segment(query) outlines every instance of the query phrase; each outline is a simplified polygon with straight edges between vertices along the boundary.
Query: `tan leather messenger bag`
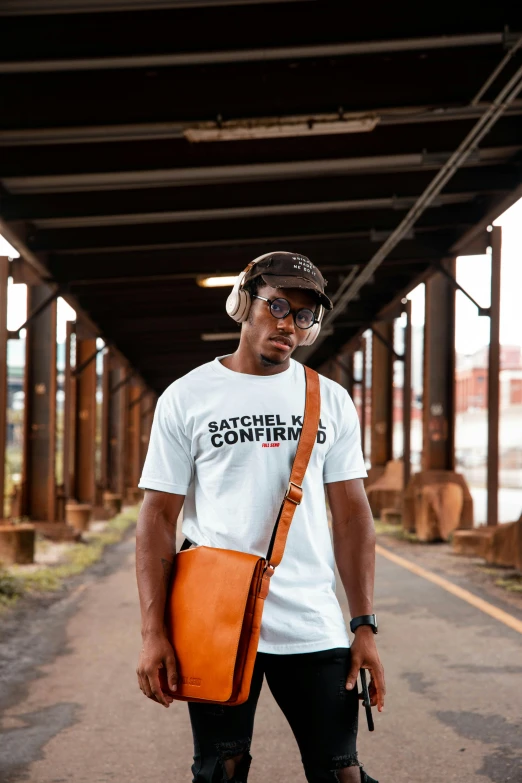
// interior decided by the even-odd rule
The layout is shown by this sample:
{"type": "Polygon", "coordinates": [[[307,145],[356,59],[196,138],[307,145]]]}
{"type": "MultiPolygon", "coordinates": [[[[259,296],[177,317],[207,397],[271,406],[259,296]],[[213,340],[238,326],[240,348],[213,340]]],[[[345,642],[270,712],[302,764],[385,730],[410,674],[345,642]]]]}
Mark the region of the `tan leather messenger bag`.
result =
{"type": "Polygon", "coordinates": [[[305,366],[306,396],[303,424],[291,472],[289,484],[277,518],[266,558],[237,551],[204,546],[185,548],[185,544],[175,557],[172,578],[166,604],[166,624],[177,662],[178,678],[177,691],[170,693],[175,700],[240,705],[248,699],[260,632],[264,601],[269,591],[270,579],[282,558],[293,515],[302,498],[302,483],[318,431],[320,411],[320,389],[318,373],[305,366]]]}

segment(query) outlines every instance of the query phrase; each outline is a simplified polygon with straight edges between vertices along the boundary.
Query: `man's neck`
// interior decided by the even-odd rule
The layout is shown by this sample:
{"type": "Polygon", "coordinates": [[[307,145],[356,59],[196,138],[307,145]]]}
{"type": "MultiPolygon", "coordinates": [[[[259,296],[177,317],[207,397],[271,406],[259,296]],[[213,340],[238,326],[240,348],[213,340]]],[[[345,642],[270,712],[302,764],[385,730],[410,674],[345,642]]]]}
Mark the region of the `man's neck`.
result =
{"type": "Polygon", "coordinates": [[[262,356],[254,355],[248,350],[244,350],[240,344],[237,350],[232,354],[223,358],[221,362],[226,368],[236,372],[253,375],[266,376],[276,375],[288,370],[290,363],[290,356],[285,362],[275,364],[264,358],[262,356]]]}

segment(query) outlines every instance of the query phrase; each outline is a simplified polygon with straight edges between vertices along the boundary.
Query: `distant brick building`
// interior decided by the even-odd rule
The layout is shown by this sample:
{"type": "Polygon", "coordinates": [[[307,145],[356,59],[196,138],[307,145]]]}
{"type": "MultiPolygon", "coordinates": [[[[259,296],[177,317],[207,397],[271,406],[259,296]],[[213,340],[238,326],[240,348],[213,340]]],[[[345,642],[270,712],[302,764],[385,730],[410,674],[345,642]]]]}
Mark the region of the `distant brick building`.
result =
{"type": "MultiPolygon", "coordinates": [[[[458,355],[457,360],[456,383],[456,404],[457,412],[487,409],[488,361],[488,347],[486,346],[471,356],[458,355]]],[[[522,404],[522,348],[518,346],[502,345],[501,349],[500,394],[500,404],[502,409],[522,404]]]]}

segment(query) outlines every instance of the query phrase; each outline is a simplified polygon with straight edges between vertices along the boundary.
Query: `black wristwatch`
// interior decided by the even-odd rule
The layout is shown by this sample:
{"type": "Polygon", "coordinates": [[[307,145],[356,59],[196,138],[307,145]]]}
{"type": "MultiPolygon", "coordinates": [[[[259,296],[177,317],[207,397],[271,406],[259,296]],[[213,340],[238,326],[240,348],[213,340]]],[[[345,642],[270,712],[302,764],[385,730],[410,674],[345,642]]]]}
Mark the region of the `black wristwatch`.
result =
{"type": "Polygon", "coordinates": [[[354,633],[357,628],[362,625],[367,625],[371,626],[373,632],[375,635],[378,631],[377,619],[375,613],[370,615],[364,615],[353,618],[350,622],[350,630],[354,633]]]}

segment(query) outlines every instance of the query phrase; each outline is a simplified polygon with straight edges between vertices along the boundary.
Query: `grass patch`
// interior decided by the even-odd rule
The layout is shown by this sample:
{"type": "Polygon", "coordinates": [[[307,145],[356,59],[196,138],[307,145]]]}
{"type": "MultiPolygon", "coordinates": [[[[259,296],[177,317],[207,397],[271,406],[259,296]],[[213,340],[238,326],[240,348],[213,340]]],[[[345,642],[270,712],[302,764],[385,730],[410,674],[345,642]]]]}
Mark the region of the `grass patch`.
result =
{"type": "Polygon", "coordinates": [[[400,540],[407,541],[411,543],[419,543],[416,535],[404,529],[401,525],[397,525],[386,523],[382,523],[379,519],[374,520],[376,535],[388,535],[400,540]]]}
{"type": "MultiPolygon", "coordinates": [[[[23,567],[13,566],[8,569],[0,566],[0,608],[12,606],[24,593],[36,592],[43,593],[57,591],[62,587],[64,580],[72,576],[78,575],[98,561],[101,557],[105,548],[120,541],[128,528],[137,521],[137,507],[132,507],[127,509],[108,523],[102,532],[88,532],[83,535],[84,541],[77,543],[71,544],[64,556],[63,562],[50,566],[45,566],[32,571],[26,571],[23,567]]],[[[48,542],[44,541],[44,547],[48,549],[48,542]]]]}
{"type": "Polygon", "coordinates": [[[514,574],[508,577],[495,580],[495,584],[505,589],[510,592],[518,593],[522,593],[522,574],[514,574]]]}

